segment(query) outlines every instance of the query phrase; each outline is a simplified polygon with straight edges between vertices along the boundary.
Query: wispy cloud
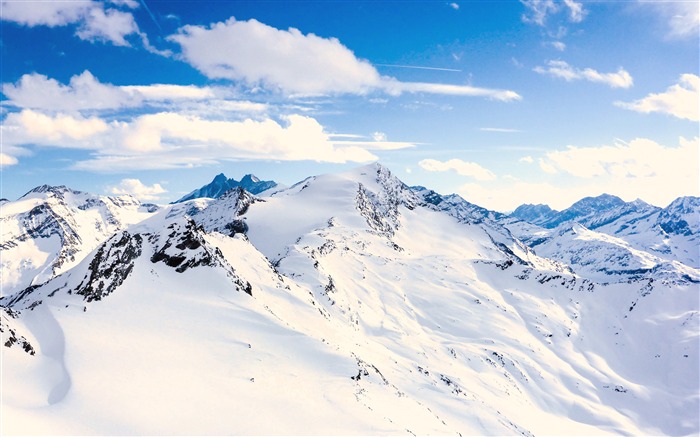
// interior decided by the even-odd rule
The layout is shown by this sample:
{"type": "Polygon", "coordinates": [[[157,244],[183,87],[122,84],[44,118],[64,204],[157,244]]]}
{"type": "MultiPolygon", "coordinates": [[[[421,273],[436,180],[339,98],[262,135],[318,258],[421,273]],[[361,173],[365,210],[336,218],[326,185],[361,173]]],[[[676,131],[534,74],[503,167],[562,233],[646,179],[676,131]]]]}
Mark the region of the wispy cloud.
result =
{"type": "Polygon", "coordinates": [[[552,0],[520,0],[525,7],[527,12],[522,15],[522,21],[536,24],[540,26],[545,26],[548,17],[557,14],[562,10],[567,10],[569,21],[576,23],[583,21],[588,12],[584,8],[582,3],[571,0],[564,0],[563,2],[552,0]]]}
{"type": "Polygon", "coordinates": [[[643,113],[650,113],[655,112],[669,114],[678,118],[685,119],[696,122],[700,120],[699,112],[700,92],[700,77],[693,74],[683,74],[679,79],[678,83],[669,87],[664,93],[653,93],[641,99],[631,102],[615,102],[615,105],[627,109],[643,113]]]}
{"type": "Polygon", "coordinates": [[[460,7],[458,3],[454,2],[450,3],[449,2],[449,6],[453,9],[455,10],[459,10],[460,7]]]}
{"type": "Polygon", "coordinates": [[[657,1],[639,0],[639,3],[653,10],[656,17],[661,20],[666,28],[667,36],[671,39],[697,38],[700,31],[700,4],[696,1],[657,1]]]}
{"type": "Polygon", "coordinates": [[[566,50],[566,44],[560,41],[551,41],[549,42],[545,42],[544,45],[547,46],[551,47],[557,50],[562,52],[566,50]]]}
{"type": "Polygon", "coordinates": [[[551,60],[546,63],[546,67],[538,66],[532,70],[538,73],[544,74],[564,79],[567,81],[582,80],[605,84],[613,88],[630,88],[633,84],[633,78],[628,72],[621,67],[614,73],[602,73],[590,68],[579,69],[571,66],[566,61],[556,60],[551,60]]]}
{"type": "Polygon", "coordinates": [[[471,96],[484,97],[502,101],[515,101],[523,99],[519,94],[513,91],[507,90],[483,88],[464,85],[458,85],[431,83],[409,82],[402,82],[395,80],[388,80],[383,84],[383,88],[390,94],[398,95],[405,92],[412,93],[423,93],[438,94],[460,96],[471,96]]]}
{"type": "Polygon", "coordinates": [[[439,172],[454,171],[463,176],[467,176],[479,181],[487,181],[496,179],[496,175],[487,169],[476,163],[468,162],[458,159],[452,159],[444,162],[432,159],[424,159],[417,164],[426,171],[439,172]]]}

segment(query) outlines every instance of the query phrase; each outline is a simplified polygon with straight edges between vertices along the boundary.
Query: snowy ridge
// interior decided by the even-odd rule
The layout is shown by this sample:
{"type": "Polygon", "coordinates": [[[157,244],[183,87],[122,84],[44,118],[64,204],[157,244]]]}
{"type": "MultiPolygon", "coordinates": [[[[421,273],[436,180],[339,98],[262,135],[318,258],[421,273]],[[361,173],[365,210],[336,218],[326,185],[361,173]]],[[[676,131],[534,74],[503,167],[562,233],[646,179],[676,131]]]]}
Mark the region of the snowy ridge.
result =
{"type": "Polygon", "coordinates": [[[1,217],[2,227],[0,247],[3,251],[2,272],[0,276],[3,286],[3,294],[7,295],[31,285],[43,282],[75,265],[88,253],[115,232],[132,223],[136,223],[151,215],[159,208],[154,205],[142,204],[131,196],[98,196],[69,189],[64,186],[55,187],[44,185],[32,190],[16,201],[4,204],[1,217]]]}
{"type": "MultiPolygon", "coordinates": [[[[595,231],[601,234],[599,240],[605,240],[604,235],[616,238],[620,247],[629,246],[648,255],[639,255],[657,259],[657,264],[665,264],[681,263],[695,269],[700,269],[700,199],[693,197],[681,197],[663,209],[652,206],[640,200],[626,203],[612,196],[600,196],[596,198],[588,198],[578,202],[568,210],[558,213],[557,218],[544,223],[525,218],[518,222],[516,213],[499,221],[536,251],[541,254],[572,265],[576,270],[578,256],[569,256],[559,257],[563,252],[543,248],[549,245],[567,246],[568,241],[554,242],[550,241],[565,234],[578,225],[582,225],[591,231],[595,231]],[[561,221],[564,216],[573,218],[569,221],[561,221]],[[604,197],[604,202],[597,201],[604,197]],[[545,229],[539,226],[552,228],[545,229]]],[[[596,261],[604,264],[610,257],[603,257],[596,261]]],[[[570,247],[565,250],[573,254],[574,249],[570,247]]],[[[589,259],[588,263],[595,263],[595,259],[589,259]]],[[[601,269],[608,267],[601,265],[601,269]]]]}
{"type": "MultiPolygon", "coordinates": [[[[653,269],[623,281],[597,281],[598,270],[572,272],[564,265],[536,255],[496,220],[454,197],[433,203],[375,164],[343,173],[317,176],[261,200],[240,189],[221,197],[174,205],[113,235],[72,269],[46,283],[0,301],[9,316],[3,319],[2,342],[16,338],[3,357],[4,372],[18,377],[3,381],[4,433],[115,434],[351,434],[492,435],[691,434],[699,432],[700,305],[696,282],[655,279],[653,269]],[[226,225],[239,220],[249,227],[233,232],[226,225]],[[35,356],[18,346],[22,340],[34,347],[35,356]]],[[[623,241],[577,225],[575,234],[564,233],[551,238],[574,246],[635,249],[623,241]]],[[[608,267],[657,260],[639,254],[608,267]]]]}

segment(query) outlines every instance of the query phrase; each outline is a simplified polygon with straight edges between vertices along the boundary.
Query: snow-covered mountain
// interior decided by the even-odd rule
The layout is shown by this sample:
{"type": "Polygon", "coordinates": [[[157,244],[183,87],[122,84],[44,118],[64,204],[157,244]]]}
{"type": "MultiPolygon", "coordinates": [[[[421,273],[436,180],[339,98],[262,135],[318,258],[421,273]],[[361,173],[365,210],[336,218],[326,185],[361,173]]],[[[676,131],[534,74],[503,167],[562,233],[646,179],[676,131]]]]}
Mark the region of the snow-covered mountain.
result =
{"type": "Polygon", "coordinates": [[[232,178],[228,178],[221,172],[208,184],[189,193],[173,203],[179,203],[198,198],[218,198],[233,188],[240,187],[253,194],[259,194],[272,189],[279,185],[273,181],[263,181],[251,174],[247,174],[239,181],[232,178]]]}
{"type": "Polygon", "coordinates": [[[655,280],[650,271],[624,281],[603,283],[536,254],[500,224],[500,218],[460,198],[408,187],[380,165],[371,165],[343,173],[312,177],[263,199],[237,188],[216,199],[197,199],[166,207],[142,221],[115,232],[74,267],[42,285],[2,297],[0,320],[3,344],[3,434],[423,434],[486,435],[696,434],[699,430],[700,304],[696,282],[655,280]]]}
{"type": "Polygon", "coordinates": [[[555,228],[565,222],[573,222],[582,224],[591,230],[622,219],[627,220],[655,212],[660,209],[639,200],[632,202],[626,202],[618,197],[606,194],[595,197],[587,197],[578,201],[568,208],[562,211],[552,210],[548,205],[534,205],[526,204],[520,206],[510,215],[527,222],[549,229],[555,228]]]}
{"type": "Polygon", "coordinates": [[[0,277],[5,295],[45,281],[77,264],[83,257],[118,230],[144,219],[159,209],[156,205],[142,203],[128,195],[115,197],[101,196],[72,190],[63,186],[43,185],[32,190],[16,201],[3,203],[0,215],[1,232],[0,237],[0,247],[2,253],[0,277]]]}
{"type": "Polygon", "coordinates": [[[557,257],[556,253],[544,248],[554,238],[565,234],[580,225],[601,235],[597,240],[613,241],[605,236],[619,238],[628,246],[665,262],[675,261],[700,269],[700,199],[696,197],[680,197],[663,209],[648,204],[640,200],[625,202],[615,196],[603,195],[596,198],[585,198],[563,211],[543,221],[541,215],[527,214],[527,205],[520,206],[511,216],[500,221],[504,225],[528,245],[544,256],[551,256],[558,260],[576,264],[578,257],[572,252],[573,248],[565,241],[553,242],[571,253],[567,260],[557,257]]]}

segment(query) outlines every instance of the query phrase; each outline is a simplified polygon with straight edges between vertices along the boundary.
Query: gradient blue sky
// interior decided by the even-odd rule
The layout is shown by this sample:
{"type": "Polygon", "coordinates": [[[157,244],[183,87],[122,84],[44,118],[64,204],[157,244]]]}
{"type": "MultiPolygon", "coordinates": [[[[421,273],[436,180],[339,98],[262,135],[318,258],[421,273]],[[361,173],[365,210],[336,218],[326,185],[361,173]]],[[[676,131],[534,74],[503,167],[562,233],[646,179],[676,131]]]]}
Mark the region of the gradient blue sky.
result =
{"type": "Polygon", "coordinates": [[[2,196],[13,200],[40,183],[64,184],[76,189],[106,194],[130,193],[145,201],[167,202],[210,181],[219,171],[238,179],[248,172],[289,185],[309,175],[337,171],[378,160],[409,184],[427,186],[445,194],[455,192],[482,206],[506,212],[523,203],[546,203],[561,210],[580,198],[605,192],[662,206],[681,195],[699,195],[698,114],[699,63],[698,2],[634,1],[594,2],[568,0],[484,1],[157,1],[65,2],[2,1],[0,46],[2,82],[2,196]]]}

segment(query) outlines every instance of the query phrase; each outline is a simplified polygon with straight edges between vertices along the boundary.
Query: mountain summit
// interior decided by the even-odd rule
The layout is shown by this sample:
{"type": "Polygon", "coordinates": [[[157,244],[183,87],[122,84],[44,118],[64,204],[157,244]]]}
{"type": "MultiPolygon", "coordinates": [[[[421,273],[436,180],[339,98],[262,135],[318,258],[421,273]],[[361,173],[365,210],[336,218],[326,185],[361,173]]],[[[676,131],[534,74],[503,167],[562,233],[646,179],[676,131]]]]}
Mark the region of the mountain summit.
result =
{"type": "Polygon", "coordinates": [[[253,194],[258,194],[277,186],[278,184],[273,181],[264,181],[251,174],[247,174],[239,181],[232,178],[228,178],[224,173],[220,173],[208,184],[191,192],[173,203],[179,203],[198,198],[217,198],[233,188],[241,187],[253,194]]]}

